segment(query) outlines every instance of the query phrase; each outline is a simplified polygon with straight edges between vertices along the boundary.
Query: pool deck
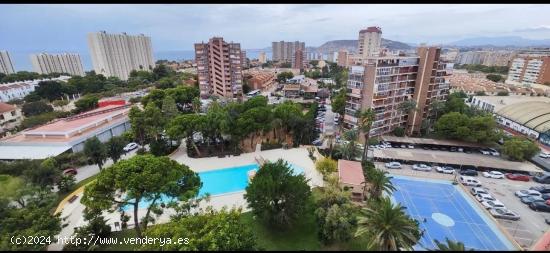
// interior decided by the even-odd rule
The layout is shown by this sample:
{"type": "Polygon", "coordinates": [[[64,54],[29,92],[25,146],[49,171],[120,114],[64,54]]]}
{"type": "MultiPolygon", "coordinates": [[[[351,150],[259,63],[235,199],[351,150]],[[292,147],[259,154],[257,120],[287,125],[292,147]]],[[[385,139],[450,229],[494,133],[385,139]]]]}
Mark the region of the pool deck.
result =
{"type": "MultiPolygon", "coordinates": [[[[175,152],[168,157],[180,163],[189,166],[194,172],[199,172],[245,165],[256,163],[256,158],[261,158],[271,161],[275,161],[278,159],[283,159],[291,163],[304,169],[305,176],[310,180],[308,184],[312,187],[323,185],[322,175],[316,171],[313,161],[309,158],[307,149],[304,147],[289,149],[278,149],[245,153],[238,156],[234,156],[222,158],[215,157],[203,158],[192,158],[188,157],[185,151],[186,149],[182,146],[175,152]]],[[[68,226],[63,228],[59,236],[69,237],[73,234],[74,228],[84,225],[83,211],[85,207],[80,202],[83,193],[79,192],[77,200],[64,206],[60,216],[67,219],[68,226]]],[[[211,196],[209,201],[204,201],[200,203],[199,208],[203,208],[210,206],[217,210],[224,208],[242,208],[243,212],[249,210],[244,195],[244,191],[211,196]]],[[[114,226],[114,222],[120,222],[120,214],[117,212],[112,213],[104,212],[104,216],[107,221],[107,224],[111,225],[113,231],[117,230],[114,226]]],[[[170,216],[174,213],[173,210],[166,209],[164,213],[157,218],[156,224],[166,223],[170,220],[170,216]]],[[[57,244],[53,244],[47,249],[52,250],[61,250],[63,245],[57,244]]],[[[130,218],[129,227],[133,227],[133,212],[129,212],[130,218]]],[[[145,209],[140,209],[139,213],[140,219],[145,213],[145,209]]]]}

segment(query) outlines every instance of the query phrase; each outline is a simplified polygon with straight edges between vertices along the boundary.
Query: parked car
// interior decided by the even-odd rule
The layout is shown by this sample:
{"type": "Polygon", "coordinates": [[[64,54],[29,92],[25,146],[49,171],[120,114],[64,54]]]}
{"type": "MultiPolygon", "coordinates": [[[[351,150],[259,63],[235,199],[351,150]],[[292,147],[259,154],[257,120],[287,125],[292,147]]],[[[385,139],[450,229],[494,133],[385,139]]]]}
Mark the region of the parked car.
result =
{"type": "Polygon", "coordinates": [[[436,166],[435,169],[437,172],[447,174],[452,174],[456,171],[452,168],[447,166],[436,166]]]}
{"type": "Polygon", "coordinates": [[[482,175],[487,178],[502,179],[504,179],[504,174],[498,171],[492,171],[488,172],[483,172],[482,175]]]}
{"type": "Polygon", "coordinates": [[[405,144],[401,144],[400,147],[401,148],[406,148],[406,145],[405,144]]]}
{"type": "Polygon", "coordinates": [[[535,196],[540,197],[542,194],[540,192],[533,190],[518,190],[520,191],[516,191],[515,194],[516,196],[522,198],[522,197],[531,196],[535,196]]]}
{"type": "Polygon", "coordinates": [[[504,208],[493,208],[489,210],[489,211],[493,217],[502,219],[515,220],[519,220],[521,216],[516,213],[504,208]]]}
{"type": "Polygon", "coordinates": [[[391,169],[399,169],[401,168],[401,164],[398,162],[388,162],[390,163],[385,163],[385,167],[391,169]]]}
{"type": "Polygon", "coordinates": [[[132,143],[129,143],[122,149],[127,152],[135,149],[138,148],[138,144],[134,142],[130,142],[132,143]]]}
{"type": "Polygon", "coordinates": [[[426,171],[431,171],[432,168],[429,166],[425,164],[414,164],[412,167],[413,170],[426,171]]]}
{"type": "Polygon", "coordinates": [[[533,177],[533,180],[536,182],[544,184],[550,184],[550,174],[542,174],[544,175],[538,176],[533,177]]]}
{"type": "Polygon", "coordinates": [[[543,202],[532,202],[534,203],[530,203],[529,206],[531,209],[537,211],[550,212],[550,206],[543,202]]]}
{"type": "Polygon", "coordinates": [[[550,200],[550,193],[544,193],[546,194],[542,194],[541,197],[542,199],[546,200],[550,200]]]}
{"type": "Polygon", "coordinates": [[[500,156],[500,153],[496,150],[492,148],[488,148],[487,151],[489,151],[491,155],[496,156],[500,156]]]}
{"type": "Polygon", "coordinates": [[[474,196],[478,194],[487,194],[489,193],[487,189],[479,187],[472,187],[470,191],[473,196],[474,194],[474,196]]]}
{"type": "Polygon", "coordinates": [[[528,175],[515,173],[507,173],[505,174],[506,178],[507,178],[511,180],[522,181],[528,182],[530,179],[528,175]]]}
{"type": "Polygon", "coordinates": [[[65,169],[63,172],[63,174],[68,175],[73,175],[73,176],[77,174],[78,173],[76,169],[74,168],[67,168],[69,169],[65,169]]]}
{"type": "Polygon", "coordinates": [[[541,152],[539,155],[539,157],[544,158],[550,158],[550,153],[548,152],[541,152]]]}
{"type": "Polygon", "coordinates": [[[460,181],[463,185],[470,186],[480,187],[481,185],[481,183],[479,181],[472,177],[468,176],[460,176],[460,181]]]}
{"type": "Polygon", "coordinates": [[[534,186],[529,188],[530,190],[534,190],[539,192],[543,194],[546,193],[550,193],[550,186],[546,186],[540,185],[542,186],[534,186]]]}
{"type": "Polygon", "coordinates": [[[477,194],[475,197],[479,202],[486,201],[494,201],[496,200],[492,195],[488,194],[480,193],[481,194],[477,194]]]}
{"type": "Polygon", "coordinates": [[[414,149],[414,145],[409,144],[408,143],[407,148],[412,149],[414,149]]]}
{"type": "Polygon", "coordinates": [[[479,152],[485,155],[490,155],[491,154],[490,151],[482,149],[480,149],[479,152]]]}
{"type": "Polygon", "coordinates": [[[550,218],[546,218],[545,221],[546,224],[550,225],[550,218]]]}
{"type": "Polygon", "coordinates": [[[457,148],[456,147],[452,147],[448,150],[451,152],[456,152],[457,150],[457,148]]]}
{"type": "Polygon", "coordinates": [[[460,148],[460,147],[456,150],[459,152],[464,152],[463,148],[460,148]]]}
{"type": "Polygon", "coordinates": [[[428,146],[423,146],[422,148],[425,150],[429,150],[431,148],[428,146]]]}
{"type": "Polygon", "coordinates": [[[486,209],[497,208],[505,208],[504,204],[498,200],[493,200],[495,201],[482,201],[481,203],[486,209]]]}
{"type": "Polygon", "coordinates": [[[474,176],[478,176],[478,172],[475,170],[469,169],[465,169],[467,170],[461,170],[460,173],[461,175],[474,176]]]}
{"type": "Polygon", "coordinates": [[[533,202],[542,202],[546,201],[539,196],[525,196],[527,197],[522,197],[521,200],[522,203],[529,204],[533,202]]]}

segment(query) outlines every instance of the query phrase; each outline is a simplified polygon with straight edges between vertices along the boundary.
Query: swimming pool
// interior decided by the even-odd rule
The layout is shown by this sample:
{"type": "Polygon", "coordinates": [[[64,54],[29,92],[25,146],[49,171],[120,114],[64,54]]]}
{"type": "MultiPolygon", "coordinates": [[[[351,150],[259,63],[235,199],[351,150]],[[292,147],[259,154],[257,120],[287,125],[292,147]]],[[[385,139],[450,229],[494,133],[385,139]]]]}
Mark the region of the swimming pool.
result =
{"type": "MultiPolygon", "coordinates": [[[[248,171],[252,170],[257,171],[259,168],[258,164],[254,163],[240,166],[217,169],[197,173],[200,178],[203,185],[199,192],[199,196],[203,196],[208,193],[212,196],[242,191],[245,189],[248,184],[248,171]]],[[[295,175],[300,174],[304,174],[304,169],[293,164],[289,163],[289,164],[295,175]]],[[[151,203],[148,201],[142,201],[138,204],[140,208],[145,208],[151,203]]],[[[160,202],[165,203],[171,201],[171,199],[163,196],[160,202]]],[[[131,206],[125,206],[122,210],[128,210],[131,206]]]]}
{"type": "Polygon", "coordinates": [[[517,250],[515,246],[510,242],[498,228],[495,222],[489,218],[463,190],[447,181],[418,179],[409,177],[392,175],[392,182],[397,189],[391,198],[393,202],[397,202],[406,207],[406,212],[413,218],[420,222],[420,228],[426,232],[414,249],[419,250],[432,249],[436,247],[434,239],[444,242],[446,237],[452,240],[463,242],[467,249],[482,250],[517,250]]]}

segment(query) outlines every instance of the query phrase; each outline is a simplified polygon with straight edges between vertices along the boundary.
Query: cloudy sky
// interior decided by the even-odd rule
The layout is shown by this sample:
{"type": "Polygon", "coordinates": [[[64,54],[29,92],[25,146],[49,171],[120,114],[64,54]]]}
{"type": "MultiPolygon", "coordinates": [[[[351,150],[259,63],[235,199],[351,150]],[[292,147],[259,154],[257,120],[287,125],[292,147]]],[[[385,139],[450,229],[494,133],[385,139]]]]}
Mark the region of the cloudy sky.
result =
{"type": "Polygon", "coordinates": [[[477,36],[520,36],[531,39],[550,39],[550,5],[399,5],[291,5],[287,4],[269,5],[196,5],[0,5],[0,46],[0,50],[57,52],[64,51],[82,52],[87,50],[86,33],[103,30],[114,33],[125,32],[132,34],[142,33],[152,37],[154,51],[175,50],[193,50],[193,43],[208,39],[213,36],[222,36],[228,40],[240,42],[244,49],[253,49],[269,47],[272,41],[285,40],[296,40],[305,41],[307,46],[318,46],[329,40],[342,39],[357,39],[359,29],[374,25],[382,27],[384,38],[410,43],[444,43],[477,36]]]}

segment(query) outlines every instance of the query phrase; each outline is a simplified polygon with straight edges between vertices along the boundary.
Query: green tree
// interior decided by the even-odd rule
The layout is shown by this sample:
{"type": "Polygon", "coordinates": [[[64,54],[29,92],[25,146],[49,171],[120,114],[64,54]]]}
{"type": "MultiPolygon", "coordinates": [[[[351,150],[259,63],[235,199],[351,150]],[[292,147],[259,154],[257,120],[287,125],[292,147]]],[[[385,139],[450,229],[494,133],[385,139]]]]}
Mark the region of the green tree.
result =
{"type": "Polygon", "coordinates": [[[336,172],[337,170],[337,163],[336,161],[329,158],[322,158],[318,160],[317,160],[315,164],[315,168],[323,175],[323,178],[327,178],[330,174],[336,172]]]}
{"type": "Polygon", "coordinates": [[[509,94],[509,92],[507,91],[499,91],[497,94],[497,96],[508,96],[509,94]]]}
{"type": "Polygon", "coordinates": [[[277,82],[282,83],[287,82],[285,81],[294,77],[294,76],[292,72],[282,72],[277,75],[277,82]]]}
{"type": "Polygon", "coordinates": [[[194,215],[182,217],[162,226],[155,226],[147,231],[146,236],[154,238],[169,238],[174,242],[187,238],[187,243],[183,243],[179,244],[175,243],[162,245],[158,244],[146,244],[141,247],[146,250],[181,251],[248,251],[257,250],[256,237],[248,227],[241,224],[240,219],[241,211],[237,209],[227,210],[225,208],[219,211],[215,211],[210,207],[206,211],[194,215]]]}
{"type": "Polygon", "coordinates": [[[487,79],[492,81],[494,82],[498,82],[504,79],[501,75],[495,74],[488,74],[486,77],[487,79]]]}
{"type": "Polygon", "coordinates": [[[55,184],[61,176],[61,172],[57,163],[54,158],[49,158],[41,162],[39,167],[35,169],[29,170],[25,170],[24,175],[33,185],[39,186],[41,191],[49,191],[55,184]]]}
{"type": "Polygon", "coordinates": [[[287,163],[281,159],[274,163],[268,162],[262,165],[250,183],[246,188],[246,192],[244,196],[253,212],[257,217],[271,225],[282,227],[287,227],[297,221],[306,209],[306,203],[310,196],[311,192],[306,179],[303,174],[293,175],[293,171],[287,163]]]}
{"type": "Polygon", "coordinates": [[[154,221],[153,213],[157,215],[161,214],[166,205],[160,203],[163,199],[167,199],[171,202],[180,201],[186,201],[197,196],[199,189],[202,185],[197,174],[185,166],[167,157],[157,157],[150,155],[137,155],[127,160],[122,160],[110,167],[100,172],[96,180],[86,187],[81,202],[89,208],[105,210],[110,209],[115,205],[118,208],[125,206],[132,206],[136,233],[141,238],[142,232],[146,230],[149,223],[154,221]],[[145,211],[146,212],[141,222],[139,220],[139,204],[142,200],[149,204],[145,211]],[[117,197],[121,193],[126,193],[123,198],[117,197]]]}
{"type": "Polygon", "coordinates": [[[369,191],[371,198],[379,199],[382,198],[384,192],[390,194],[396,190],[391,181],[391,177],[388,176],[388,173],[389,172],[374,168],[371,168],[373,169],[368,170],[368,174],[365,178],[368,185],[369,191]]]}
{"type": "Polygon", "coordinates": [[[405,129],[402,127],[397,127],[393,130],[393,134],[396,136],[401,137],[405,136],[405,129]]]}
{"type": "Polygon", "coordinates": [[[124,153],[125,151],[123,150],[127,142],[124,137],[120,136],[113,136],[110,140],[105,143],[106,148],[107,152],[107,156],[113,160],[113,163],[116,163],[124,153]]]}
{"type": "Polygon", "coordinates": [[[82,112],[94,109],[98,107],[98,101],[99,101],[98,97],[90,95],[86,95],[81,98],[74,103],[76,108],[77,113],[78,112],[82,112]]]}
{"type": "Polygon", "coordinates": [[[45,102],[43,101],[37,101],[35,102],[29,102],[24,104],[22,108],[22,111],[26,117],[37,115],[48,112],[52,112],[53,111],[53,107],[45,102]]]}
{"type": "Polygon", "coordinates": [[[505,141],[503,147],[502,152],[506,155],[512,160],[523,161],[532,157],[538,153],[541,149],[537,145],[527,138],[518,136],[515,136],[505,141]]]}
{"type": "Polygon", "coordinates": [[[331,105],[332,107],[333,112],[340,113],[338,114],[343,115],[345,111],[345,104],[346,100],[345,89],[342,89],[336,96],[332,97],[331,105]]]}
{"type": "MultiPolygon", "coordinates": [[[[434,239],[434,242],[436,245],[437,246],[436,251],[466,251],[465,246],[462,242],[458,241],[453,241],[446,237],[445,239],[445,243],[441,242],[436,239],[434,239]]],[[[473,251],[471,248],[469,251],[473,251]]]]}
{"type": "Polygon", "coordinates": [[[89,139],[84,143],[84,148],[83,152],[89,159],[93,164],[97,164],[100,170],[104,169],[103,168],[103,164],[107,158],[107,150],[104,144],[103,145],[97,137],[94,137],[89,139]]]}
{"type": "Polygon", "coordinates": [[[365,139],[362,157],[360,161],[364,161],[367,157],[368,147],[368,142],[372,125],[375,119],[375,115],[374,111],[370,108],[366,109],[368,110],[364,110],[358,113],[359,123],[358,121],[359,128],[363,133],[364,139],[365,139]]]}
{"type": "Polygon", "coordinates": [[[179,114],[175,101],[171,96],[166,96],[163,101],[162,106],[162,112],[167,121],[173,118],[179,114]]]}
{"type": "Polygon", "coordinates": [[[193,112],[198,113],[200,112],[202,103],[201,102],[199,97],[195,97],[194,99],[193,97],[192,104],[193,112]]]}
{"type": "Polygon", "coordinates": [[[66,89],[64,85],[60,82],[56,81],[41,81],[35,89],[34,93],[40,97],[48,100],[51,101],[58,99],[60,99],[64,96],[66,89]]]}
{"type": "Polygon", "coordinates": [[[398,105],[398,109],[402,112],[406,114],[408,114],[418,109],[417,106],[416,101],[412,100],[407,100],[398,105]]]}
{"type": "Polygon", "coordinates": [[[365,207],[361,211],[362,215],[358,217],[358,228],[355,235],[356,237],[364,235],[369,239],[369,248],[386,251],[413,250],[413,246],[420,240],[421,234],[418,222],[407,215],[404,211],[405,208],[399,204],[393,205],[390,199],[386,197],[365,207]]]}
{"type": "Polygon", "coordinates": [[[73,188],[75,184],[75,177],[72,175],[62,175],[59,180],[57,184],[59,191],[63,193],[67,193],[71,191],[73,188]]]}
{"type": "Polygon", "coordinates": [[[130,109],[129,116],[131,128],[131,131],[133,135],[138,141],[142,149],[144,145],[148,139],[147,132],[146,119],[144,114],[142,110],[141,110],[136,106],[134,106],[130,109]]]}

